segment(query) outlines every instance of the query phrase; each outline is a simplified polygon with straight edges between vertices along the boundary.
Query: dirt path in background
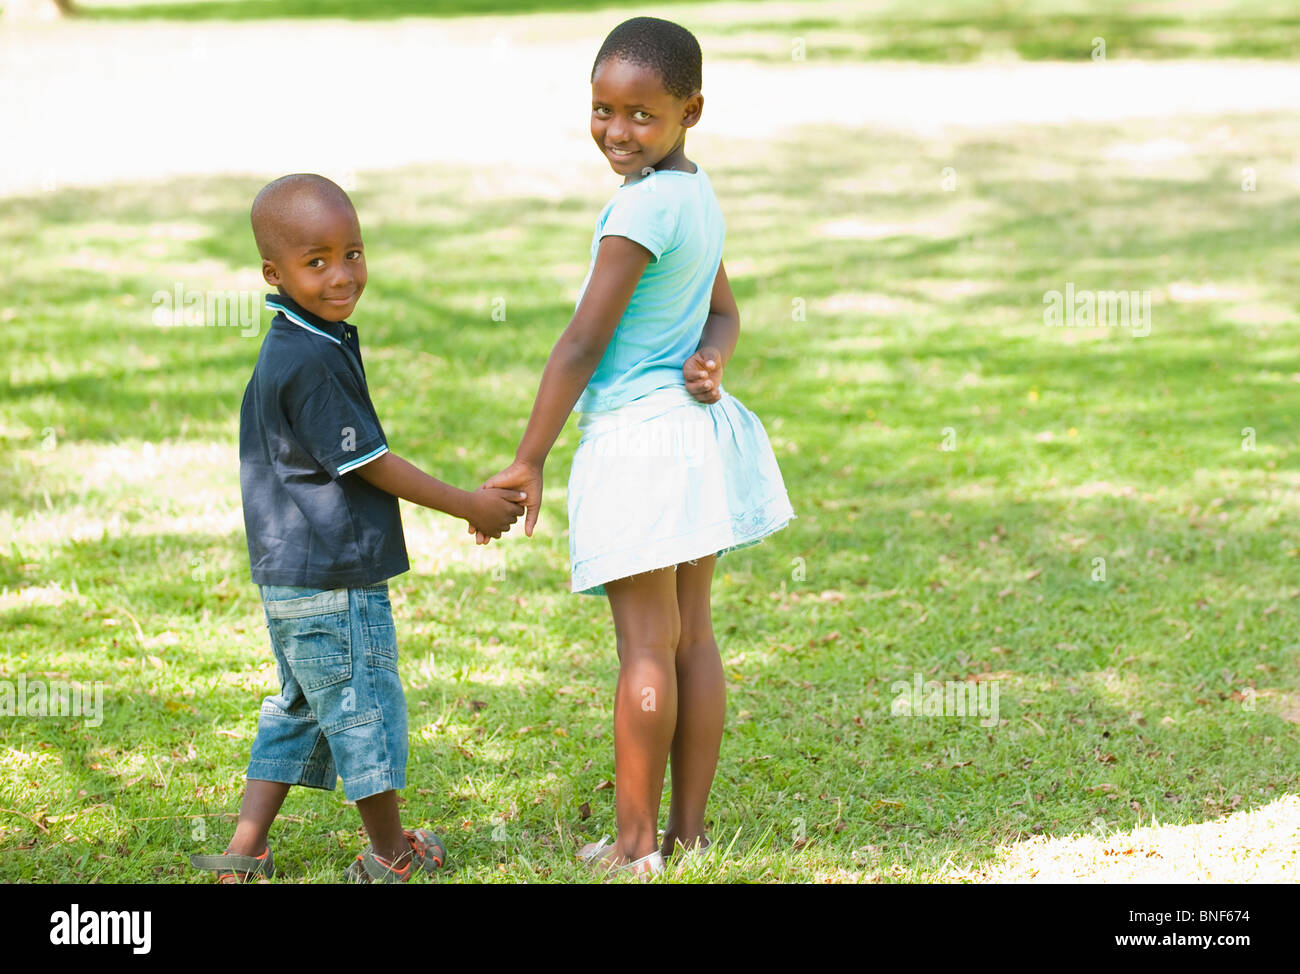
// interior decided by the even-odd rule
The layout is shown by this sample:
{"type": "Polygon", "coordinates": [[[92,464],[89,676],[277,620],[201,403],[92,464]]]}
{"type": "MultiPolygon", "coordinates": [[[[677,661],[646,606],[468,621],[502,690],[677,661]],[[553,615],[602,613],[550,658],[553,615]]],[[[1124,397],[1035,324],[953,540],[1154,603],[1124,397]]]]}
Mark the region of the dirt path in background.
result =
{"type": "MultiPolygon", "coordinates": [[[[372,23],[313,21],[188,25],[166,24],[69,23],[0,31],[0,126],[9,150],[0,163],[0,196],[53,186],[157,179],[184,174],[246,173],[262,177],[304,169],[335,174],[429,162],[473,164],[517,190],[521,170],[562,192],[606,171],[587,134],[587,75],[605,15],[551,15],[372,23]]],[[[1300,90],[1300,65],[1273,62],[1025,63],[958,65],[793,62],[778,64],[716,59],[705,64],[706,117],[693,135],[699,146],[725,151],[729,143],[791,135],[803,125],[881,126],[937,137],[947,129],[1291,109],[1286,93],[1300,90]]],[[[705,8],[715,20],[734,8],[705,8]]]]}

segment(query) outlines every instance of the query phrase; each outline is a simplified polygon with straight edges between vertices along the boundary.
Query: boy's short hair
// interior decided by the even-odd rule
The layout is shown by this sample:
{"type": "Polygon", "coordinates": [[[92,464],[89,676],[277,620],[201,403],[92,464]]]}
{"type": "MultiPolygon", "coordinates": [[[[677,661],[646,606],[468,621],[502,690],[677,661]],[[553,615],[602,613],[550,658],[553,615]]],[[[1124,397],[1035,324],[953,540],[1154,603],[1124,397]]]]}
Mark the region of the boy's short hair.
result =
{"type": "Polygon", "coordinates": [[[612,59],[626,60],[655,70],[661,77],[665,91],[676,98],[684,99],[702,87],[702,54],[697,40],[691,32],[676,23],[652,17],[636,17],[623,22],[610,32],[601,47],[593,65],[592,78],[603,62],[612,59]]]}
{"type": "Polygon", "coordinates": [[[355,208],[344,190],[328,178],[315,174],[298,173],[280,177],[264,186],[255,197],[250,213],[250,219],[259,253],[264,259],[274,260],[282,247],[285,227],[292,223],[303,205],[309,202],[323,202],[327,204],[343,205],[355,212],[355,208]]]}

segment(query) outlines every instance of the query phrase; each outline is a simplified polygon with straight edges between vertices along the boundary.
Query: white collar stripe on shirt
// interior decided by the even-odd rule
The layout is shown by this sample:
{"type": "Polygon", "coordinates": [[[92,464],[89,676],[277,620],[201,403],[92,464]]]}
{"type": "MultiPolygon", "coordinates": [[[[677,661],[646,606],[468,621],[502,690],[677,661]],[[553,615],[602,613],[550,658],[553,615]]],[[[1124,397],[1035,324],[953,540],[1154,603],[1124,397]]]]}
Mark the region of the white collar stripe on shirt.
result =
{"type": "Polygon", "coordinates": [[[267,307],[278,312],[294,323],[337,344],[343,344],[339,340],[305,321],[291,311],[268,298],[266,302],[267,307]]]}

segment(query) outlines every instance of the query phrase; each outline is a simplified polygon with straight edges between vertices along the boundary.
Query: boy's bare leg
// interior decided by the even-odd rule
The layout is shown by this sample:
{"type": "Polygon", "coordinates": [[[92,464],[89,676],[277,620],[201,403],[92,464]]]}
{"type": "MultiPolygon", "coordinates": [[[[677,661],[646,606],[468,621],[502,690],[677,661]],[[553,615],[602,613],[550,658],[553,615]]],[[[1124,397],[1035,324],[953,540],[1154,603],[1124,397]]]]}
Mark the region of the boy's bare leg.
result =
{"type": "Polygon", "coordinates": [[[357,801],[358,808],[375,854],[399,869],[405,866],[412,853],[412,847],[403,834],[396,791],[390,790],[357,801]]]}
{"type": "Polygon", "coordinates": [[[707,840],[705,825],[706,807],[718,759],[725,718],[726,696],[723,668],[712,628],[710,598],[716,556],[698,559],[695,564],[683,563],[677,566],[677,598],[681,622],[681,631],[676,653],[678,701],[676,726],[671,748],[671,802],[661,852],[668,857],[679,840],[687,849],[707,840]]]}
{"type": "MultiPolygon", "coordinates": [[[[242,802],[236,830],[227,848],[226,853],[259,856],[266,848],[270,828],[291,786],[287,784],[249,778],[242,802]]],[[[403,834],[395,791],[387,791],[358,801],[357,805],[375,853],[399,868],[405,865],[412,852],[411,846],[403,834]]]]}
{"type": "Polygon", "coordinates": [[[606,859],[611,865],[642,858],[658,850],[658,815],[667,760],[677,716],[677,682],[673,659],[679,633],[674,571],[662,570],[605,583],[614,618],[620,667],[615,704],[615,748],[617,839],[606,859]]]}
{"type": "Polygon", "coordinates": [[[270,828],[291,786],[285,783],[256,779],[248,779],[235,831],[225,853],[259,857],[266,848],[270,828]]]}

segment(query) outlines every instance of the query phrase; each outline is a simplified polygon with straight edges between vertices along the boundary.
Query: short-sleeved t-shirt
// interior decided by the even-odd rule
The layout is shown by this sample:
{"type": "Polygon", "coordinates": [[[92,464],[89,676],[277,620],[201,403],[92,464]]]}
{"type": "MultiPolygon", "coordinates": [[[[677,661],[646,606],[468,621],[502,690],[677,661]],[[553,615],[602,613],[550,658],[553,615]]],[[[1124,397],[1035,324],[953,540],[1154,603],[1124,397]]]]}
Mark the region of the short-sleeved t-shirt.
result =
{"type": "Polygon", "coordinates": [[[242,401],[240,425],[240,483],[252,578],[255,583],[333,589],[373,585],[409,569],[397,498],[362,479],[354,471],[388,451],[386,439],[369,395],[356,330],[346,322],[331,322],[305,310],[285,294],[267,295],[267,307],[276,311],[242,401]]]}
{"type": "Polygon", "coordinates": [[[646,248],[652,256],[598,366],[574,409],[581,413],[615,408],[657,389],[684,384],[681,368],[697,348],[709,311],[713,285],[722,256],[726,227],[708,175],[697,165],[697,173],[662,169],[620,188],[599,214],[591,247],[592,264],[581,290],[585,294],[602,238],[609,235],[625,236],[646,248]]]}

